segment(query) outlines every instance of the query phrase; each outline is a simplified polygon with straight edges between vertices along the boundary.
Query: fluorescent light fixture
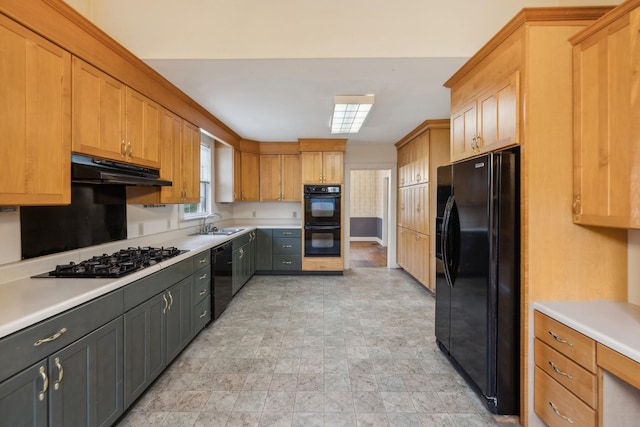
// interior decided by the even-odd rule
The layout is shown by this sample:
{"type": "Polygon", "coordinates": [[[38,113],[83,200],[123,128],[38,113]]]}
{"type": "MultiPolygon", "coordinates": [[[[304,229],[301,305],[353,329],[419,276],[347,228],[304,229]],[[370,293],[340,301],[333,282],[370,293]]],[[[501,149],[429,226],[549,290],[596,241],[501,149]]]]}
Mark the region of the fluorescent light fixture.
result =
{"type": "Polygon", "coordinates": [[[350,133],[358,133],[374,102],[374,95],[363,95],[361,96],[334,96],[334,110],[331,121],[331,134],[350,133]]]}

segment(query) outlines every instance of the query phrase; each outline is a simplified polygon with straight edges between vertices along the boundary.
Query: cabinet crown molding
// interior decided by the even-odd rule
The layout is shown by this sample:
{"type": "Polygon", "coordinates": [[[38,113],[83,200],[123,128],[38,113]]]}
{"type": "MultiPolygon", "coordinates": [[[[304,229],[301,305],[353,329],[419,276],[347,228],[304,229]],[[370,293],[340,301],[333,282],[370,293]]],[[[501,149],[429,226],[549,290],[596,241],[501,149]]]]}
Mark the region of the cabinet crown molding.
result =
{"type": "Polygon", "coordinates": [[[424,121],[401,139],[394,144],[397,149],[401,147],[416,137],[430,129],[450,129],[450,119],[448,118],[446,119],[429,119],[424,121]]]}

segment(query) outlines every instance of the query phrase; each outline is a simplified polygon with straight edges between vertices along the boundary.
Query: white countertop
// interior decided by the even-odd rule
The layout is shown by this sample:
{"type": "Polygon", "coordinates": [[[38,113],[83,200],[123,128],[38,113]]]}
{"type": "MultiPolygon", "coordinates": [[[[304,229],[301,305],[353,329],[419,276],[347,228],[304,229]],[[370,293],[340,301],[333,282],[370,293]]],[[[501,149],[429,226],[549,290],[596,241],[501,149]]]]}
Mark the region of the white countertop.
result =
{"type": "Polygon", "coordinates": [[[625,302],[603,301],[542,301],[532,303],[532,308],[541,312],[576,330],[627,357],[640,363],[640,306],[625,302]]]}
{"type": "MultiPolygon", "coordinates": [[[[272,227],[265,225],[257,226],[241,225],[245,230],[229,236],[216,236],[208,235],[175,237],[168,241],[154,243],[153,246],[174,246],[187,252],[157,264],[116,279],[72,278],[33,278],[29,276],[53,270],[56,264],[68,261],[60,261],[60,256],[53,256],[37,262],[39,271],[30,271],[34,268],[28,266],[29,261],[24,261],[11,267],[14,271],[24,262],[24,274],[28,276],[0,284],[0,338],[27,327],[110,292],[194,255],[201,251],[212,248],[257,228],[281,228],[286,226],[276,225],[272,227]]],[[[122,249],[131,246],[125,241],[120,241],[122,249]]],[[[80,261],[69,255],[69,261],[80,261]]],[[[82,253],[85,253],[92,248],[82,248],[82,253]]],[[[300,229],[300,225],[287,227],[300,229]]],[[[101,253],[98,249],[92,254],[101,253]]]]}

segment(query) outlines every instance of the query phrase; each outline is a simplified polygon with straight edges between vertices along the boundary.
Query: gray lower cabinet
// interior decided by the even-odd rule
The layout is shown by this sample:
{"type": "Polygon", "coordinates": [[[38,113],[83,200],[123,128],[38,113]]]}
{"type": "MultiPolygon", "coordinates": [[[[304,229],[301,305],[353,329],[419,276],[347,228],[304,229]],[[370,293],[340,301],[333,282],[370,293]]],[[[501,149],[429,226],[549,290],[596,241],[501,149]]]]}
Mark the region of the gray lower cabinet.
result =
{"type": "Polygon", "coordinates": [[[193,331],[194,335],[199,333],[206,325],[210,321],[212,314],[211,299],[211,251],[207,250],[194,257],[193,291],[193,331]]]}
{"type": "Polygon", "coordinates": [[[192,277],[188,276],[165,291],[155,296],[124,314],[125,355],[125,370],[124,395],[125,407],[129,406],[136,400],[175,357],[180,353],[193,337],[192,320],[192,277]]]}
{"type": "Polygon", "coordinates": [[[5,381],[0,384],[0,426],[108,426],[113,424],[123,412],[123,347],[122,343],[123,329],[123,321],[121,316],[5,381]]]}
{"type": "Polygon", "coordinates": [[[256,249],[257,255],[256,267],[257,271],[268,271],[272,270],[272,229],[257,229],[257,245],[256,249]]]}
{"type": "Polygon", "coordinates": [[[232,294],[235,295],[250,278],[251,278],[255,271],[256,261],[254,257],[255,250],[252,248],[256,243],[256,234],[253,232],[249,232],[232,240],[233,251],[232,252],[232,294]]]}

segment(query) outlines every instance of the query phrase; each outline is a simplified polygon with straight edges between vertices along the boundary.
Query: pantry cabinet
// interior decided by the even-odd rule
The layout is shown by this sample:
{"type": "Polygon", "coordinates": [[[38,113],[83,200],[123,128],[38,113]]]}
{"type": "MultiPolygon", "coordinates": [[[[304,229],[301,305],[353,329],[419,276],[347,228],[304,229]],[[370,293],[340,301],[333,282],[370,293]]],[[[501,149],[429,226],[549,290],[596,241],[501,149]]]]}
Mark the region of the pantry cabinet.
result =
{"type": "Polygon", "coordinates": [[[437,167],[449,163],[450,121],[445,120],[427,120],[395,144],[398,150],[397,228],[397,263],[427,288],[435,291],[435,256],[430,243],[435,233],[435,227],[432,220],[435,216],[437,167]]]}
{"type": "Polygon", "coordinates": [[[640,115],[640,105],[636,95],[640,80],[637,70],[640,18],[640,1],[627,1],[604,19],[573,37],[574,97],[574,154],[573,169],[574,173],[573,220],[578,224],[639,229],[640,223],[640,129],[635,123],[640,115]]]}
{"type": "Polygon", "coordinates": [[[300,155],[272,154],[260,154],[260,201],[300,201],[302,192],[301,177],[300,155]]]}
{"type": "Polygon", "coordinates": [[[49,205],[70,203],[71,104],[71,54],[0,14],[0,114],[0,132],[4,141],[0,146],[0,156],[3,162],[0,183],[0,205],[49,205]]]}

